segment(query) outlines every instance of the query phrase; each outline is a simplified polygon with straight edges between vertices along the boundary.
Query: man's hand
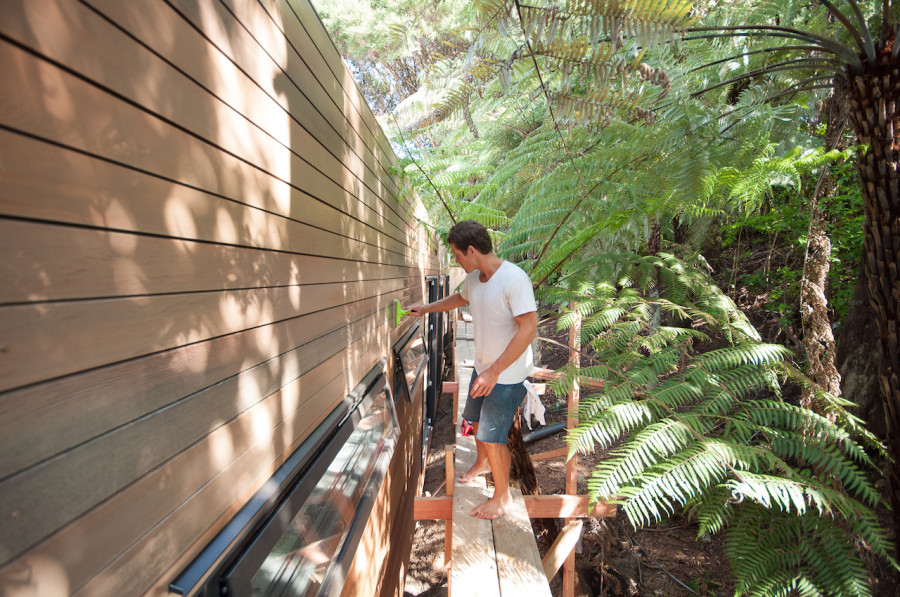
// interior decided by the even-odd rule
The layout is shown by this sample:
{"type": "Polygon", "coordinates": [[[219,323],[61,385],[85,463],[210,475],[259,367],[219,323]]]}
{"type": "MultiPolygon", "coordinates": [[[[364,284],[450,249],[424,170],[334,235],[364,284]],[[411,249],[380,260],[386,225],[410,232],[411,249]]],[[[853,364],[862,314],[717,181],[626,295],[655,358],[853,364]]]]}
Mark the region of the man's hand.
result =
{"type": "Polygon", "coordinates": [[[425,309],[426,305],[418,304],[410,306],[407,310],[408,314],[418,318],[423,316],[426,312],[425,309]]]}
{"type": "Polygon", "coordinates": [[[494,372],[492,368],[490,367],[480,374],[471,382],[470,393],[472,397],[488,396],[498,381],[499,374],[494,372]]]}

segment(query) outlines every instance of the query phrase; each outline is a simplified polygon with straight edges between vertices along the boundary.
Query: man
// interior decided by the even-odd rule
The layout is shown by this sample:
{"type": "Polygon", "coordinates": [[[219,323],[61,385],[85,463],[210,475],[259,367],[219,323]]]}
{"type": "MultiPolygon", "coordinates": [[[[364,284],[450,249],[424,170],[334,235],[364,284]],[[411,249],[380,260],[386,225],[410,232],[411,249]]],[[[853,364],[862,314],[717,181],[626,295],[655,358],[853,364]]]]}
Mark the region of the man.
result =
{"type": "Polygon", "coordinates": [[[530,280],[527,274],[517,266],[494,255],[491,239],[485,227],[471,219],[457,223],[449,232],[448,239],[457,263],[464,269],[467,275],[460,292],[430,304],[411,306],[410,313],[418,318],[429,312],[447,311],[469,304],[475,329],[474,340],[476,350],[475,373],[471,381],[463,417],[474,425],[477,450],[476,463],[458,478],[462,482],[470,482],[480,474],[492,472],[495,492],[489,500],[473,509],[470,515],[485,519],[497,519],[511,506],[512,498],[509,492],[510,454],[507,444],[507,436],[519,406],[526,395],[524,380],[533,372],[534,366],[531,344],[536,335],[537,320],[536,305],[530,280]]]}

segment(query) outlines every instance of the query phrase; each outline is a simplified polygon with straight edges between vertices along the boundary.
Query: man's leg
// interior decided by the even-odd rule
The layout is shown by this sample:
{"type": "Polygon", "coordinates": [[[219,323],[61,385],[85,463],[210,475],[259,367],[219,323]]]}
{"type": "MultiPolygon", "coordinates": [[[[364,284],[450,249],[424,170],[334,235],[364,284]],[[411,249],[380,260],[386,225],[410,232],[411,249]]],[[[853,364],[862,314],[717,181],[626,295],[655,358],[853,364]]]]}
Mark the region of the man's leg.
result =
{"type": "Polygon", "coordinates": [[[471,510],[470,515],[480,518],[493,520],[499,518],[508,508],[513,501],[509,490],[509,479],[511,463],[510,451],[506,444],[496,443],[482,443],[487,458],[494,483],[494,491],[492,497],[486,502],[471,510]]]}
{"type": "MultiPolygon", "coordinates": [[[[491,471],[488,459],[487,453],[484,447],[484,443],[476,438],[476,461],[469,470],[457,476],[459,481],[465,483],[473,481],[477,476],[491,471]]],[[[478,422],[473,422],[474,433],[477,433],[478,427],[478,422]]]]}

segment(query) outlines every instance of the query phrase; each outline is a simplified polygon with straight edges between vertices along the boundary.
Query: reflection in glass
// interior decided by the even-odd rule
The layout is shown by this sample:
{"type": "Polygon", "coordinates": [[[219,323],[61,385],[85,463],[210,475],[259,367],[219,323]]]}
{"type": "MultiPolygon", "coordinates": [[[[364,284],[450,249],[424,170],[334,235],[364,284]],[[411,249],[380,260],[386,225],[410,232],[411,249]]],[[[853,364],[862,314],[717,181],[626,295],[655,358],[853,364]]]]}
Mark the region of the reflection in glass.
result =
{"type": "Polygon", "coordinates": [[[412,399],[415,389],[416,383],[425,361],[425,341],[421,334],[414,334],[410,340],[400,352],[400,357],[406,381],[406,386],[410,394],[410,399],[412,399]]]}
{"type": "Polygon", "coordinates": [[[293,519],[252,580],[253,596],[316,596],[328,577],[330,564],[340,550],[366,489],[369,479],[373,476],[381,454],[395,436],[396,420],[393,410],[393,402],[383,388],[373,399],[371,406],[347,440],[303,506],[293,519]]]}

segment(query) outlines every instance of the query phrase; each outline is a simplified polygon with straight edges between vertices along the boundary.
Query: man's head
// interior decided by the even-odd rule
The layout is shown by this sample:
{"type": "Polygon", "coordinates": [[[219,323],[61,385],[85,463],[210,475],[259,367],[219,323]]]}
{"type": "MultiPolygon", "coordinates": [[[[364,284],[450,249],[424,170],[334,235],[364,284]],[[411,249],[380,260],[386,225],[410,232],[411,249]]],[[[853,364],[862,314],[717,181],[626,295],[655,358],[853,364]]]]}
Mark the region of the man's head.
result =
{"type": "Polygon", "coordinates": [[[462,252],[467,253],[469,246],[473,247],[479,252],[484,255],[490,254],[493,250],[491,238],[486,228],[479,223],[473,220],[464,220],[453,226],[449,232],[448,237],[449,243],[462,252]]]}
{"type": "Polygon", "coordinates": [[[449,232],[448,239],[455,258],[458,264],[468,273],[477,267],[477,253],[481,255],[487,255],[492,253],[492,242],[488,232],[484,226],[473,220],[465,220],[454,225],[449,232]]]}

